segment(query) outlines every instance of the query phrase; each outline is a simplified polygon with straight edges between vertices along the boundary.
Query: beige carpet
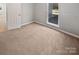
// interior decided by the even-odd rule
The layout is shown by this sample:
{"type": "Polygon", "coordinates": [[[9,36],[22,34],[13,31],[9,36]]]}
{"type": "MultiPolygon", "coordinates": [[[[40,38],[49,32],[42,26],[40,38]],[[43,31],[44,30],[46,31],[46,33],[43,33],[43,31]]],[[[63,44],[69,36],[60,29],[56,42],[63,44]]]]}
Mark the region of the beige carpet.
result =
{"type": "Polygon", "coordinates": [[[28,25],[27,25],[19,29],[12,30],[2,33],[0,33],[0,54],[39,54],[37,55],[42,54],[79,54],[79,39],[69,36],[65,34],[52,29],[46,27],[35,23],[33,23],[28,25]]]}

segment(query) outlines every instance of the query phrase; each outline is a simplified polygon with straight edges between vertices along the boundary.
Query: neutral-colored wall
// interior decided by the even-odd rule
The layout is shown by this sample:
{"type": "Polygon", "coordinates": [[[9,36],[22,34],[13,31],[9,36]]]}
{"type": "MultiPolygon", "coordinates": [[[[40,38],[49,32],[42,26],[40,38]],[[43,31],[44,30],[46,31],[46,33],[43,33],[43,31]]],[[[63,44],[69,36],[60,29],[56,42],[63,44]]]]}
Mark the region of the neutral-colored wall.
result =
{"type": "Polygon", "coordinates": [[[22,26],[23,25],[30,24],[28,23],[32,22],[33,18],[33,10],[34,12],[33,8],[34,10],[33,6],[34,7],[32,3],[9,3],[5,4],[7,5],[7,16],[6,18],[7,22],[9,31],[11,29],[13,29],[18,28],[22,26]]]}
{"type": "MultiPolygon", "coordinates": [[[[73,4],[69,3],[70,4],[66,3],[68,4],[64,3],[63,4],[59,4],[60,15],[59,16],[59,25],[60,27],[59,28],[65,31],[67,31],[71,33],[79,35],[79,4],[74,3],[76,4],[71,3],[73,4]]],[[[36,13],[35,11],[35,16],[36,22],[40,23],[41,24],[45,25],[52,28],[53,26],[52,25],[48,25],[47,23],[48,15],[47,16],[48,12],[48,9],[47,11],[48,7],[48,4],[44,3],[39,3],[38,5],[37,3],[35,9],[36,13]]]]}
{"type": "Polygon", "coordinates": [[[60,7],[60,11],[61,17],[60,15],[61,20],[60,18],[62,24],[61,27],[63,30],[73,33],[79,35],[79,3],[64,3],[59,5],[60,7]]]}
{"type": "Polygon", "coordinates": [[[47,4],[45,3],[37,3],[35,6],[35,21],[38,22],[46,24],[47,20],[47,15],[48,17],[47,12],[47,4]]]}
{"type": "Polygon", "coordinates": [[[22,20],[22,25],[29,24],[27,23],[32,22],[33,18],[33,10],[34,12],[33,7],[35,6],[31,3],[22,3],[22,18],[21,22],[22,20]]]}

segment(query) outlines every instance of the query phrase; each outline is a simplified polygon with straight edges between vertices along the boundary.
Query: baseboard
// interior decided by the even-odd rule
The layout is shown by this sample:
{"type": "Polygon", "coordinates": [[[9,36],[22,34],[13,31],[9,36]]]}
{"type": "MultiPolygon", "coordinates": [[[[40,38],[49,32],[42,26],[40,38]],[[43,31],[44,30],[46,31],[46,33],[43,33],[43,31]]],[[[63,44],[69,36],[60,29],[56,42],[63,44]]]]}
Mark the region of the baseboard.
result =
{"type": "Polygon", "coordinates": [[[66,31],[54,26],[51,27],[47,26],[48,24],[47,25],[39,22],[35,22],[37,23],[48,27],[56,30],[64,33],[74,37],[79,38],[79,35],[74,34],[66,31]]]}
{"type": "Polygon", "coordinates": [[[8,27],[8,30],[17,29],[15,28],[20,28],[25,25],[32,23],[34,21],[30,21],[30,22],[19,25],[21,26],[15,27],[8,27]]]}
{"type": "Polygon", "coordinates": [[[29,24],[34,22],[35,21],[30,21],[30,22],[22,24],[20,25],[23,26],[29,24]]]}
{"type": "Polygon", "coordinates": [[[8,27],[8,30],[17,29],[15,28],[20,28],[20,26],[16,27],[8,27]]]}
{"type": "Polygon", "coordinates": [[[74,34],[63,30],[59,29],[58,30],[60,31],[67,34],[77,38],[79,38],[79,35],[74,34]]]}

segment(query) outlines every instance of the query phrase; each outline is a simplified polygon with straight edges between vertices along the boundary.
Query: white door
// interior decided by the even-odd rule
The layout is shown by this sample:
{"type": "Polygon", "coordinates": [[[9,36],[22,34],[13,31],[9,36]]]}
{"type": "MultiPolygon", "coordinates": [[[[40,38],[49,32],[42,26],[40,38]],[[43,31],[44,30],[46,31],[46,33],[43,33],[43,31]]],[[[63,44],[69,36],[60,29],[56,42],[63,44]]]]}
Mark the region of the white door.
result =
{"type": "Polygon", "coordinates": [[[7,29],[6,26],[7,28],[6,21],[6,4],[4,3],[0,3],[0,32],[3,32],[7,30],[7,29]]]}
{"type": "Polygon", "coordinates": [[[8,3],[7,6],[7,18],[8,16],[7,20],[8,26],[8,30],[18,28],[20,28],[21,24],[21,3],[8,3]]]}

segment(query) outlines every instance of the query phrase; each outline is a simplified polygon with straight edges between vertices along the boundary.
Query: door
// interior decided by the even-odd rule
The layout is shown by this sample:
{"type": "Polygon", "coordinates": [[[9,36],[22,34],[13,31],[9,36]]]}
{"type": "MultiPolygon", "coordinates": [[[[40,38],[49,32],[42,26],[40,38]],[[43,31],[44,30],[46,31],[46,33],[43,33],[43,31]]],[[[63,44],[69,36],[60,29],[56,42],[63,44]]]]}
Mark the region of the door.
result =
{"type": "Polygon", "coordinates": [[[21,3],[8,3],[7,6],[7,16],[8,14],[7,18],[8,17],[7,19],[8,23],[7,21],[8,25],[8,30],[18,28],[20,28],[21,24],[21,3]]]}
{"type": "Polygon", "coordinates": [[[7,29],[6,26],[7,28],[6,23],[6,4],[4,3],[0,3],[0,32],[3,32],[7,30],[7,29]]]}
{"type": "Polygon", "coordinates": [[[48,24],[53,25],[59,27],[59,18],[58,20],[59,14],[59,8],[58,3],[49,3],[48,8],[49,6],[48,11],[48,24]]]}

